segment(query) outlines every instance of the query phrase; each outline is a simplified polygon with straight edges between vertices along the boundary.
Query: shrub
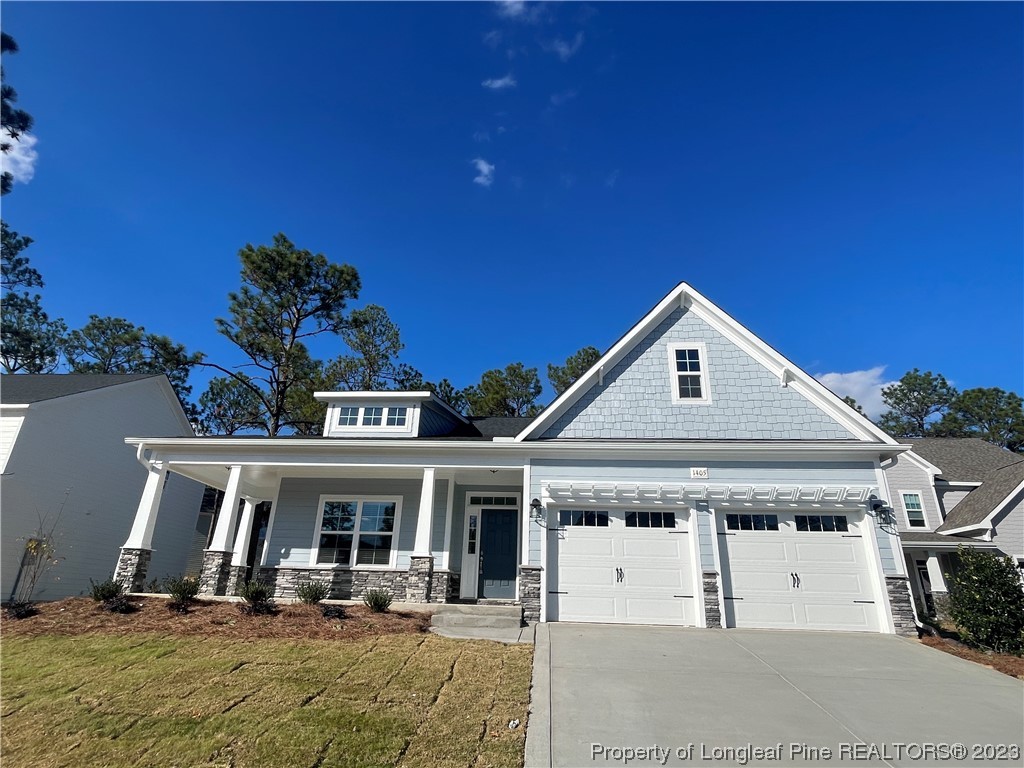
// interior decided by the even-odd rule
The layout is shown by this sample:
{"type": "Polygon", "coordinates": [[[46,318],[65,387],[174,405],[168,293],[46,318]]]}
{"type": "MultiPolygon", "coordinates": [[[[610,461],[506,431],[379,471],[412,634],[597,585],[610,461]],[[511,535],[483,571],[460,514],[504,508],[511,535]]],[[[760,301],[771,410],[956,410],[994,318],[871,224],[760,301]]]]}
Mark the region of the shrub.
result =
{"type": "Polygon", "coordinates": [[[316,604],[328,597],[330,590],[327,584],[315,581],[311,581],[300,584],[296,588],[296,595],[301,602],[307,604],[316,604]]]}
{"type": "Polygon", "coordinates": [[[274,613],[277,608],[273,600],[273,588],[268,584],[257,581],[248,581],[239,589],[239,595],[245,602],[238,607],[242,612],[251,615],[265,615],[274,613]]]}
{"type": "Polygon", "coordinates": [[[376,613],[380,613],[387,612],[393,600],[391,595],[388,591],[381,589],[373,589],[364,593],[362,600],[366,606],[376,613]]]}
{"type": "Polygon", "coordinates": [[[28,600],[13,600],[5,605],[5,613],[8,618],[15,619],[23,619],[35,615],[38,611],[34,603],[28,600]]]}
{"type": "Polygon", "coordinates": [[[133,612],[137,609],[137,605],[130,601],[127,595],[123,594],[120,594],[103,601],[102,605],[105,610],[115,613],[125,614],[133,612]]]}
{"type": "Polygon", "coordinates": [[[125,590],[122,585],[111,578],[99,583],[93,582],[90,578],[90,595],[94,601],[103,603],[123,595],[125,590]]]}
{"type": "Polygon", "coordinates": [[[168,577],[164,583],[164,588],[171,598],[169,608],[179,613],[186,613],[198,595],[200,587],[199,580],[194,577],[168,577]]]}
{"type": "Polygon", "coordinates": [[[1011,558],[998,556],[961,545],[958,549],[960,568],[953,574],[946,574],[949,584],[949,606],[950,614],[965,642],[979,648],[1019,655],[1024,651],[1024,593],[1019,570],[1011,558]]]}
{"type": "Polygon", "coordinates": [[[344,605],[321,605],[321,612],[325,619],[344,619],[345,617],[344,605]]]}
{"type": "Polygon", "coordinates": [[[157,593],[160,588],[160,581],[155,577],[145,584],[144,591],[148,593],[157,593]]]}

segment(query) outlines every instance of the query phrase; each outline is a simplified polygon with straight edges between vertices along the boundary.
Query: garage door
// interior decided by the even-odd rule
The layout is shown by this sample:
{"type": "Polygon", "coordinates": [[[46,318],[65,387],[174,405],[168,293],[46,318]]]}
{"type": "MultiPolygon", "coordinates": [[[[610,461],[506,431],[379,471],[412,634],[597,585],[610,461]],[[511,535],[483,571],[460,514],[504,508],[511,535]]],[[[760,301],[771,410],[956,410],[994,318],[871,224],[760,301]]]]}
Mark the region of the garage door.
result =
{"type": "Polygon", "coordinates": [[[733,627],[789,628],[834,630],[879,631],[878,603],[863,533],[863,513],[856,511],[832,514],[777,513],[768,511],[717,515],[726,625],[733,627]]]}
{"type": "Polygon", "coordinates": [[[549,529],[548,619],[565,621],[642,624],[695,625],[693,582],[687,512],[683,509],[666,511],[561,509],[557,512],[558,527],[549,529]]]}

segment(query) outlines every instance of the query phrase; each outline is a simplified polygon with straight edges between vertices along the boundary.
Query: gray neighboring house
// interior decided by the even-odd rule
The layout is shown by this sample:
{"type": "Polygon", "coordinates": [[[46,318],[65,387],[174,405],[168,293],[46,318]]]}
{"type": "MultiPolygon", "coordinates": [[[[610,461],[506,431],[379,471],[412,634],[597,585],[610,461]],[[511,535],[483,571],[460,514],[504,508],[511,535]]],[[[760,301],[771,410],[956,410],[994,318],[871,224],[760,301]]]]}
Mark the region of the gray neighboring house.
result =
{"type": "Polygon", "coordinates": [[[948,591],[945,575],[954,572],[957,566],[956,550],[961,545],[1010,556],[1024,571],[1024,455],[1011,452],[977,438],[925,438],[910,440],[913,450],[890,459],[883,467],[896,518],[914,597],[919,611],[934,615],[948,591]]]}
{"type": "MultiPolygon", "coordinates": [[[[110,576],[120,547],[131,528],[148,472],[139,461],[134,447],[125,444],[125,437],[141,432],[187,438],[195,435],[166,375],[18,374],[0,376],[0,591],[3,601],[12,597],[27,557],[26,544],[40,529],[49,527],[60,514],[55,530],[56,554],[62,561],[50,569],[36,588],[35,599],[55,599],[87,593],[91,579],[99,582],[110,576]]],[[[171,476],[162,492],[167,515],[156,527],[161,543],[152,556],[151,575],[158,578],[183,572],[194,539],[203,486],[188,478],[171,476]]]]}

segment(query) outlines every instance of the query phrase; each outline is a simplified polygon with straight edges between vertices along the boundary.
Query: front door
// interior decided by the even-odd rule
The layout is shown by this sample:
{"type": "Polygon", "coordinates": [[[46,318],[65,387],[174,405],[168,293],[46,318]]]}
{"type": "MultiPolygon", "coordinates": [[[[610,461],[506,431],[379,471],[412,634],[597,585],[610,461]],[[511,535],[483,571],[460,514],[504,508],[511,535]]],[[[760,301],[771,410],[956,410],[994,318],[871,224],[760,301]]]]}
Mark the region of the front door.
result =
{"type": "Polygon", "coordinates": [[[483,509],[481,516],[481,539],[479,561],[479,585],[478,596],[482,598],[501,599],[515,599],[516,579],[517,509],[483,509]]]}

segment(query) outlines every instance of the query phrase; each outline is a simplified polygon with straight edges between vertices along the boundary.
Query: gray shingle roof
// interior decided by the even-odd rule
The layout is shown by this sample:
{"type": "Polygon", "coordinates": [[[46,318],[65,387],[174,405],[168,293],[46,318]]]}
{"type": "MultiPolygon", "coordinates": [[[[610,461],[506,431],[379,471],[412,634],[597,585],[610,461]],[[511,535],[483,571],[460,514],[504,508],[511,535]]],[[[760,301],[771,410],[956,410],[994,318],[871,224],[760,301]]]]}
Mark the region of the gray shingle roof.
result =
{"type": "Polygon", "coordinates": [[[486,437],[514,437],[533,421],[533,417],[471,417],[470,420],[472,424],[480,434],[486,437]]]}
{"type": "Polygon", "coordinates": [[[981,486],[972,491],[950,511],[942,525],[936,530],[940,532],[981,525],[997,506],[1001,504],[1024,480],[1024,457],[1017,455],[1017,462],[987,474],[981,486]]]}
{"type": "Polygon", "coordinates": [[[900,540],[905,544],[964,544],[968,546],[979,546],[983,548],[995,548],[996,545],[993,543],[958,535],[951,535],[932,532],[900,532],[900,540]]]}
{"type": "Polygon", "coordinates": [[[948,481],[959,481],[982,482],[988,473],[1023,460],[1024,456],[1006,450],[978,438],[923,438],[907,441],[912,444],[914,453],[936,466],[942,471],[941,478],[948,481]]]}
{"type": "Polygon", "coordinates": [[[163,374],[0,374],[0,402],[7,404],[30,404],[154,377],[163,374]]]}

